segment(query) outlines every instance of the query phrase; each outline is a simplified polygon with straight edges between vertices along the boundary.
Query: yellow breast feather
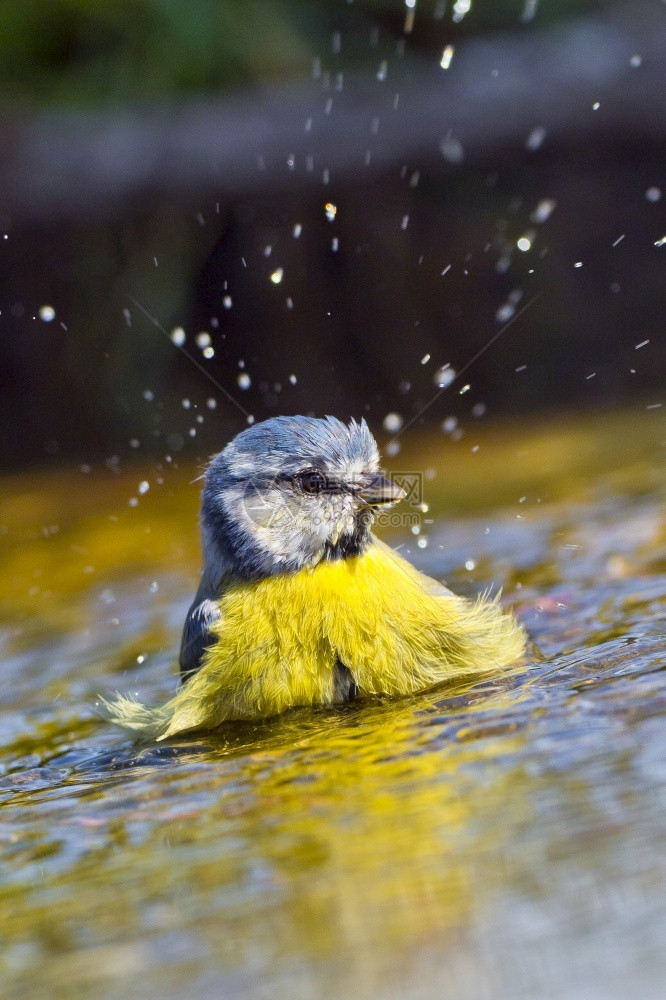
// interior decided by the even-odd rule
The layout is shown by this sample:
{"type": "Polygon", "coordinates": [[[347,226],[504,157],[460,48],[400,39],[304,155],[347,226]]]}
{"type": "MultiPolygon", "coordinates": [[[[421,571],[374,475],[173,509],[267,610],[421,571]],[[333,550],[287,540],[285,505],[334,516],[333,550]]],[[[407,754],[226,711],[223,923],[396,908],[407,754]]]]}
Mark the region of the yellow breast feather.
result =
{"type": "Polygon", "coordinates": [[[524,652],[525,632],[512,616],[484,596],[473,602],[459,597],[415,569],[396,552],[374,539],[363,554],[292,573],[271,576],[252,583],[234,582],[219,599],[221,617],[211,628],[217,639],[205,652],[201,669],[163,706],[152,710],[122,696],[105,706],[113,722],[158,740],[196,729],[214,729],[229,720],[274,716],[294,706],[331,704],[335,699],[335,669],[338,662],[349,668],[361,695],[401,695],[414,693],[454,677],[482,675],[512,663],[524,652]]]}

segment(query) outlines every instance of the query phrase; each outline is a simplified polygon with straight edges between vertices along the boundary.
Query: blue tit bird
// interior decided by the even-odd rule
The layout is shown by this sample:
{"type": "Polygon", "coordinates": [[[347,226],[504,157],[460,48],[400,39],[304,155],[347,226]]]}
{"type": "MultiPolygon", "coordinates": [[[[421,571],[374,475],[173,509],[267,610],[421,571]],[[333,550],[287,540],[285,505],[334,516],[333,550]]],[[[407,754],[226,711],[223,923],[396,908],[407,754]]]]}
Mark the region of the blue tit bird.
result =
{"type": "Polygon", "coordinates": [[[456,677],[480,676],[512,663],[523,654],[525,631],[497,602],[484,595],[473,601],[460,597],[422,573],[373,535],[372,526],[378,512],[404,498],[404,491],[380,474],[378,448],[365,422],[295,416],[272,418],[241,431],[211,462],[205,474],[201,514],[204,565],[200,585],[185,620],[180,655],[182,686],[162,707],[150,708],[120,696],[104,705],[112,721],[143,736],[160,740],[190,731],[215,729],[228,721],[273,716],[295,706],[330,705],[359,696],[411,694],[456,677]]]}

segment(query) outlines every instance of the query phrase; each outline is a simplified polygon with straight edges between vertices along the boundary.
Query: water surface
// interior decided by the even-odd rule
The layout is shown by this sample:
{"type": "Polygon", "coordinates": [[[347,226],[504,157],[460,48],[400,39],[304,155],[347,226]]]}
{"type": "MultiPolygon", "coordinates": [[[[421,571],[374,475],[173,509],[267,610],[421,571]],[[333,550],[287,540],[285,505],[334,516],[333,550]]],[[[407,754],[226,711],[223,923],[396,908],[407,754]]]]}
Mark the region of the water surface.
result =
{"type": "Polygon", "coordinates": [[[545,998],[661,997],[666,976],[666,859],[666,517],[664,511],[666,425],[658,410],[631,414],[469,431],[457,443],[442,435],[406,435],[393,469],[423,472],[426,504],[418,537],[405,525],[384,534],[420,567],[464,594],[497,585],[531,633],[529,655],[519,668],[475,686],[446,686],[409,699],[361,702],[333,710],[300,710],[268,723],[246,724],[157,747],[138,747],[95,715],[96,694],[121,689],[156,703],[172,692],[179,631],[198,576],[197,470],[173,464],[27,475],[4,480],[0,497],[2,694],[0,733],[0,973],[7,995],[112,998],[272,997],[545,998]]]}

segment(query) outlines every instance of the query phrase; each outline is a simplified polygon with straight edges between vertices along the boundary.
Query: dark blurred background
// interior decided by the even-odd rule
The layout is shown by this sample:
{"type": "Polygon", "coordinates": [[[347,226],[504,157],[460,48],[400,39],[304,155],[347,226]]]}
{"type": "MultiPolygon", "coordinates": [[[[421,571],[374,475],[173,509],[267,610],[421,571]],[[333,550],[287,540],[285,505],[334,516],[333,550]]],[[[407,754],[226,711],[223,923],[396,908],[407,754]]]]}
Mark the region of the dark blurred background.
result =
{"type": "Polygon", "coordinates": [[[664,209],[665,3],[568,0],[244,0],[25,1],[0,3],[0,458],[5,468],[131,454],[210,454],[252,416],[302,412],[366,415],[376,429],[390,412],[408,421],[431,399],[445,363],[458,372],[487,345],[487,349],[419,420],[435,429],[447,415],[461,420],[574,408],[654,405],[662,400],[666,364],[663,323],[666,216],[664,209]]]}

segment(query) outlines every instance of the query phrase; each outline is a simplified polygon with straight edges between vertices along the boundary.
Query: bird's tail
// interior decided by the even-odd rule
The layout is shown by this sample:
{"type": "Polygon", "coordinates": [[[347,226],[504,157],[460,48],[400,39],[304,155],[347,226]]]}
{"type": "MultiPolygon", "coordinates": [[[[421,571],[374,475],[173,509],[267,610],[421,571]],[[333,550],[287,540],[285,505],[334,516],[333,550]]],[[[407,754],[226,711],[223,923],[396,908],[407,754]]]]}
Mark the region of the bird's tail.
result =
{"type": "Polygon", "coordinates": [[[131,697],[126,697],[119,694],[109,700],[99,696],[99,709],[104,718],[121,727],[131,731],[145,739],[160,739],[168,728],[173,712],[170,703],[156,708],[151,708],[143,705],[131,697]]]}

